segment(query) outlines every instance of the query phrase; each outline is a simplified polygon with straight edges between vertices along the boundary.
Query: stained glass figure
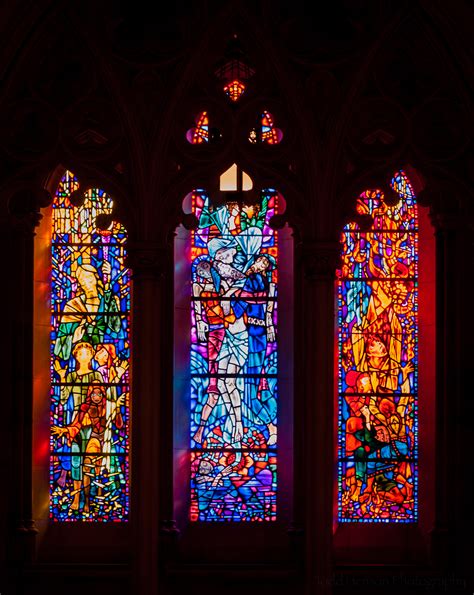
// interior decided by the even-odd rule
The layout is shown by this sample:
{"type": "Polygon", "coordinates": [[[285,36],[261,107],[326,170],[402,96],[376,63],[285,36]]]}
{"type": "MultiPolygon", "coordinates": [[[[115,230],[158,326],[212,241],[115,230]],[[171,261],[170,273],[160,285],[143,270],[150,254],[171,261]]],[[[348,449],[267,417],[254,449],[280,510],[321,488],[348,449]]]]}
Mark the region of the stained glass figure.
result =
{"type": "Polygon", "coordinates": [[[113,222],[105,229],[99,229],[96,224],[97,216],[111,214],[113,203],[111,198],[100,189],[85,190],[83,205],[75,207],[70,200],[71,193],[79,189],[78,179],[68,170],[60,181],[53,203],[52,232],[51,329],[51,395],[50,516],[53,521],[124,521],[128,519],[129,501],[128,457],[129,453],[129,356],[130,275],[124,264],[126,254],[126,232],[121,224],[113,222]]]}
{"type": "Polygon", "coordinates": [[[258,204],[248,205],[231,202],[216,207],[204,191],[198,190],[192,193],[192,209],[199,222],[198,227],[192,234],[190,259],[192,275],[191,322],[191,414],[190,435],[191,457],[191,499],[190,520],[197,521],[271,521],[276,520],[277,412],[277,347],[276,338],[278,267],[278,234],[269,225],[270,218],[278,211],[278,193],[272,189],[264,191],[258,204]]]}
{"type": "Polygon", "coordinates": [[[417,207],[414,192],[404,172],[395,173],[391,184],[399,200],[387,202],[381,190],[366,191],[357,199],[358,214],[369,215],[374,219],[370,230],[362,231],[355,222],[347,224],[342,233],[342,266],[338,281],[339,331],[339,488],[338,517],[340,522],[413,522],[417,520],[417,339],[417,207]]]}
{"type": "Polygon", "coordinates": [[[261,123],[259,128],[253,128],[249,134],[249,141],[254,144],[259,142],[273,145],[280,143],[283,137],[283,134],[281,130],[275,126],[274,119],[270,112],[265,110],[261,115],[261,123]]]}
{"type": "Polygon", "coordinates": [[[203,111],[196,120],[196,127],[192,128],[187,131],[186,137],[189,143],[194,144],[200,144],[209,142],[209,119],[208,115],[206,111],[203,111]]]}

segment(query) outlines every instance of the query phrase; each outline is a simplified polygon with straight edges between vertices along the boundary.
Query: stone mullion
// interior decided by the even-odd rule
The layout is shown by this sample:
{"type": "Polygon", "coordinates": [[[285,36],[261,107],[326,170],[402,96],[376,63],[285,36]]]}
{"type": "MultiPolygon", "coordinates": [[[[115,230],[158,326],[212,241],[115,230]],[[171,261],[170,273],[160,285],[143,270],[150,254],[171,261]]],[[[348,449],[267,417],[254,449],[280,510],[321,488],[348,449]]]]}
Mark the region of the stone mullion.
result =
{"type": "Polygon", "coordinates": [[[6,261],[4,297],[3,306],[5,319],[11,326],[11,332],[7,334],[12,338],[12,344],[3,346],[11,360],[12,375],[9,390],[6,387],[6,395],[11,394],[11,403],[5,403],[4,419],[8,421],[6,431],[12,432],[7,442],[10,446],[7,464],[3,467],[5,476],[5,489],[9,516],[9,525],[7,529],[9,556],[19,568],[32,562],[34,557],[36,529],[32,510],[32,467],[33,375],[32,371],[33,353],[33,299],[34,277],[33,273],[34,229],[38,219],[35,213],[24,212],[2,222],[5,228],[2,234],[2,253],[10,256],[6,261]]]}
{"type": "Polygon", "coordinates": [[[314,243],[302,247],[304,273],[303,306],[304,342],[303,346],[305,398],[306,500],[306,587],[308,593],[326,594],[330,592],[332,569],[332,531],[333,497],[336,465],[334,443],[334,348],[335,314],[334,282],[336,265],[340,250],[338,244],[314,243]]]}
{"type": "Polygon", "coordinates": [[[451,487],[458,484],[458,493],[463,491],[459,489],[462,473],[467,472],[462,467],[463,454],[455,445],[463,439],[458,433],[462,410],[459,378],[461,350],[459,321],[462,301],[462,261],[466,258],[462,253],[459,239],[460,221],[454,216],[435,215],[434,222],[437,228],[436,235],[436,276],[437,280],[436,301],[436,325],[437,331],[436,346],[436,433],[435,468],[436,472],[435,515],[435,524],[432,534],[432,554],[435,561],[445,567],[453,562],[451,554],[457,550],[454,540],[455,530],[455,495],[451,487]]]}
{"type": "Polygon", "coordinates": [[[159,592],[159,527],[162,504],[160,500],[160,483],[164,470],[160,468],[160,437],[162,393],[163,355],[162,327],[163,315],[163,302],[167,284],[164,248],[154,245],[129,245],[129,265],[132,270],[133,287],[132,350],[132,421],[131,500],[131,519],[134,535],[134,592],[155,595],[159,592]]]}

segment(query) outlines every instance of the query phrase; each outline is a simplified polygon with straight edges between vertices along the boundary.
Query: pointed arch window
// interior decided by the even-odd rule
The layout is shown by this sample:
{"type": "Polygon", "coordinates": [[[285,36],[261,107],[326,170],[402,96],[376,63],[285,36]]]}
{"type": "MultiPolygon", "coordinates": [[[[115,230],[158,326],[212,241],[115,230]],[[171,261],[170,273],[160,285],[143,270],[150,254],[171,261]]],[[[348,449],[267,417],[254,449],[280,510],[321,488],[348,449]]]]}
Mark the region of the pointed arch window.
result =
{"type": "Polygon", "coordinates": [[[282,141],[283,135],[282,131],[276,127],[273,115],[268,110],[264,110],[260,117],[259,126],[251,130],[249,134],[249,140],[252,144],[261,143],[272,145],[278,144],[282,141]]]}
{"type": "Polygon", "coordinates": [[[267,189],[257,204],[249,205],[232,202],[217,207],[211,204],[208,196],[200,191],[192,193],[192,209],[199,222],[191,241],[191,262],[193,286],[191,365],[191,520],[230,520],[267,521],[276,519],[277,411],[277,350],[275,329],[277,307],[278,233],[270,228],[269,219],[278,212],[278,193],[267,189]]]}
{"type": "MultiPolygon", "coordinates": [[[[278,423],[280,412],[289,405],[279,403],[279,380],[283,377],[287,399],[289,395],[288,380],[289,356],[282,368],[279,364],[280,336],[288,337],[290,316],[284,324],[277,323],[280,275],[280,235],[286,248],[290,242],[287,230],[277,231],[269,225],[273,217],[285,210],[284,198],[274,189],[265,189],[258,193],[254,191],[251,177],[235,164],[220,175],[220,190],[212,195],[203,189],[196,189],[184,200],[184,210],[195,215],[197,226],[191,231],[179,230],[176,244],[177,330],[182,337],[185,326],[191,339],[189,356],[184,358],[179,345],[176,351],[177,368],[184,371],[178,399],[184,404],[187,399],[188,449],[183,448],[178,464],[181,474],[190,463],[190,491],[187,497],[189,504],[187,516],[190,521],[226,521],[249,522],[276,521],[279,514],[277,500],[287,487],[280,492],[277,465],[280,442],[278,423]]],[[[287,268],[291,253],[289,249],[282,261],[287,268]]],[[[285,357],[290,347],[282,348],[285,357]]],[[[281,476],[287,480],[286,470],[281,476]]]]}
{"type": "Polygon", "coordinates": [[[395,195],[387,198],[381,190],[366,191],[357,200],[358,215],[371,217],[370,229],[362,230],[356,222],[347,224],[342,233],[342,266],[338,278],[339,333],[339,407],[338,471],[339,477],[338,517],[340,522],[387,522],[412,523],[418,520],[418,221],[416,198],[412,187],[404,171],[398,171],[390,182],[395,195]]]}
{"type": "MultiPolygon", "coordinates": [[[[258,160],[264,159],[267,145],[278,144],[284,136],[265,106],[258,108],[248,104],[256,90],[250,83],[256,71],[249,64],[238,38],[235,34],[214,72],[218,82],[219,95],[214,107],[208,109],[204,102],[195,120],[196,126],[187,131],[186,140],[194,147],[186,152],[210,160],[202,170],[193,172],[194,180],[204,176],[201,186],[196,186],[183,200],[183,225],[177,228],[175,243],[175,348],[174,515],[186,536],[215,532],[209,522],[235,522],[242,527],[238,534],[258,531],[255,523],[271,523],[267,530],[272,532],[291,518],[292,400],[292,268],[293,246],[290,230],[284,223],[285,200],[268,175],[259,183],[258,160]],[[222,156],[234,154],[247,162],[244,172],[239,162],[226,163],[213,171],[213,162],[222,164],[222,156]],[[251,147],[253,143],[261,144],[259,151],[251,147]],[[243,527],[253,524],[255,529],[243,527]]],[[[216,551],[225,540],[226,531],[219,531],[214,546],[216,551]]]]}
{"type": "Polygon", "coordinates": [[[129,441],[130,275],[125,263],[127,234],[122,225],[111,219],[113,201],[108,194],[97,188],[83,190],[77,177],[67,170],[59,183],[52,205],[50,255],[51,260],[50,293],[51,314],[50,342],[50,518],[54,521],[120,522],[129,519],[129,441]]]}

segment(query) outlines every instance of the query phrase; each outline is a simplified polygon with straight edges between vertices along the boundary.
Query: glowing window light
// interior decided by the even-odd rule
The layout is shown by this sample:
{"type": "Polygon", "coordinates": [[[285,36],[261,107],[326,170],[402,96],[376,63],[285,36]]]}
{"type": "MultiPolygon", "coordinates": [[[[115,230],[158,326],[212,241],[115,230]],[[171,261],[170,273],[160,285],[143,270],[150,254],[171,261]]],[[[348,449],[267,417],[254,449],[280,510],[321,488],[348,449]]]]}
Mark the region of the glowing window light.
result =
{"type": "Polygon", "coordinates": [[[339,479],[338,518],[339,522],[387,522],[409,523],[417,521],[418,447],[417,360],[418,340],[417,297],[418,257],[417,206],[412,186],[402,170],[394,175],[391,185],[400,198],[395,204],[386,202],[382,190],[365,191],[357,201],[357,213],[372,216],[371,230],[361,231],[356,223],[347,223],[342,234],[342,265],[338,278],[339,340],[338,475],[339,479]]]}
{"type": "Polygon", "coordinates": [[[283,137],[283,134],[281,130],[275,126],[274,119],[270,112],[265,110],[261,115],[260,119],[261,121],[259,128],[254,128],[250,131],[248,139],[250,143],[255,144],[259,142],[261,143],[274,145],[280,143],[283,137]]]}
{"type": "Polygon", "coordinates": [[[246,89],[245,84],[238,80],[235,80],[225,85],[223,89],[226,94],[233,102],[237,102],[246,89]]]}
{"type": "Polygon", "coordinates": [[[83,204],[75,207],[70,199],[79,189],[78,179],[68,170],[60,181],[53,203],[52,229],[51,332],[51,390],[50,413],[51,424],[50,457],[50,518],[54,521],[122,522],[129,519],[129,379],[128,372],[130,352],[129,320],[130,314],[130,275],[125,265],[127,233],[121,224],[111,221],[103,229],[97,226],[98,216],[109,216],[112,212],[113,201],[103,190],[93,188],[85,191],[83,204]]]}
{"type": "Polygon", "coordinates": [[[264,111],[262,115],[262,133],[261,131],[262,142],[270,144],[277,144],[281,141],[283,134],[279,129],[275,127],[273,117],[268,111],[264,111]]]}
{"type": "MultiPolygon", "coordinates": [[[[259,204],[239,206],[236,201],[215,207],[202,189],[192,192],[192,211],[199,221],[198,228],[192,232],[190,251],[192,281],[191,318],[191,421],[190,425],[191,491],[189,517],[191,521],[268,522],[277,519],[277,344],[276,337],[278,270],[278,232],[270,228],[269,221],[278,211],[278,194],[270,189],[262,192],[259,204]]],[[[238,166],[230,167],[234,184],[238,166]]]]}
{"type": "Polygon", "coordinates": [[[187,131],[186,137],[189,143],[194,144],[200,144],[209,142],[209,118],[206,110],[199,115],[196,121],[196,127],[192,128],[187,131]]]}
{"type": "Polygon", "coordinates": [[[220,176],[220,190],[234,192],[239,190],[248,191],[253,188],[253,182],[249,175],[243,171],[239,171],[237,164],[234,164],[220,176]],[[239,175],[243,176],[242,177],[240,182],[239,175]],[[239,188],[240,184],[242,188],[239,188]]]}
{"type": "Polygon", "coordinates": [[[234,35],[232,40],[230,41],[226,50],[225,55],[215,72],[216,77],[224,83],[223,90],[233,103],[238,101],[246,89],[246,83],[255,73],[254,69],[248,64],[247,59],[238,39],[237,35],[234,35]]]}

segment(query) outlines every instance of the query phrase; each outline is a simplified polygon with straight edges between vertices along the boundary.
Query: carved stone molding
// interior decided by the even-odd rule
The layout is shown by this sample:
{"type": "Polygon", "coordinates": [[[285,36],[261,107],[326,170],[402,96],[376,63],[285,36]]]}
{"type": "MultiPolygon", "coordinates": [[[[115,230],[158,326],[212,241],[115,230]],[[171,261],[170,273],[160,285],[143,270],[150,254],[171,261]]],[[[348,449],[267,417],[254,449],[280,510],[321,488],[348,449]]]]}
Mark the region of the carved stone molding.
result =
{"type": "Polygon", "coordinates": [[[473,225],[474,220],[472,215],[457,213],[436,212],[433,208],[430,213],[431,221],[437,232],[460,231],[466,230],[473,225]]]}
{"type": "Polygon", "coordinates": [[[35,523],[35,520],[31,519],[25,519],[21,520],[17,528],[17,532],[20,533],[30,534],[34,534],[38,533],[38,530],[35,523]]]}
{"type": "Polygon", "coordinates": [[[51,204],[52,198],[49,192],[43,188],[39,187],[25,187],[16,190],[10,197],[8,203],[8,208],[9,212],[12,216],[12,222],[15,227],[26,233],[33,233],[36,226],[38,226],[42,218],[41,209],[51,204]]]}
{"type": "Polygon", "coordinates": [[[365,100],[355,106],[354,113],[350,123],[349,134],[349,141],[354,151],[359,155],[367,159],[384,161],[396,154],[403,147],[407,140],[407,131],[408,127],[406,115],[401,107],[395,101],[379,98],[365,100]]]}
{"type": "Polygon", "coordinates": [[[448,160],[453,159],[463,152],[472,137],[472,120],[469,113],[469,108],[462,104],[458,96],[448,98],[435,98],[423,103],[413,115],[412,135],[414,145],[423,158],[431,160],[448,160]]]}
{"type": "Polygon", "coordinates": [[[35,545],[36,537],[39,532],[35,524],[35,521],[31,519],[22,519],[16,528],[16,536],[17,538],[16,543],[17,547],[15,555],[18,562],[29,563],[33,561],[35,556],[35,545]]]}
{"type": "Polygon", "coordinates": [[[59,126],[57,116],[46,102],[27,98],[22,101],[16,101],[4,109],[1,119],[2,131],[1,143],[8,153],[22,162],[35,162],[54,149],[58,142],[59,126]]]}
{"type": "Polygon", "coordinates": [[[339,243],[333,242],[302,242],[300,249],[302,262],[305,278],[310,281],[326,280],[331,281],[335,278],[336,272],[340,257],[340,247],[339,243]]]}
{"type": "Polygon", "coordinates": [[[165,277],[168,271],[172,271],[172,251],[170,246],[157,245],[153,243],[130,243],[128,246],[127,265],[131,268],[133,280],[138,280],[146,278],[151,278],[156,279],[165,277]]]}
{"type": "Polygon", "coordinates": [[[177,526],[177,521],[172,519],[170,520],[165,520],[161,521],[160,526],[160,534],[164,537],[171,539],[175,539],[179,537],[180,531],[177,526]]]}
{"type": "Polygon", "coordinates": [[[198,225],[199,222],[197,217],[192,213],[184,213],[181,217],[181,222],[185,228],[185,229],[190,230],[192,230],[197,229],[198,225]]]}
{"type": "Polygon", "coordinates": [[[295,522],[291,522],[288,528],[287,533],[289,539],[291,551],[293,556],[294,561],[299,564],[303,564],[304,554],[305,527],[295,522]]]}
{"type": "Polygon", "coordinates": [[[67,147],[81,158],[87,161],[93,161],[106,158],[116,149],[122,138],[123,131],[119,116],[113,106],[108,100],[96,99],[85,99],[74,104],[65,114],[62,120],[62,136],[67,147]]]}

